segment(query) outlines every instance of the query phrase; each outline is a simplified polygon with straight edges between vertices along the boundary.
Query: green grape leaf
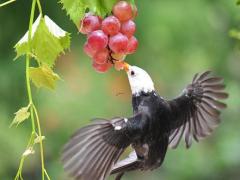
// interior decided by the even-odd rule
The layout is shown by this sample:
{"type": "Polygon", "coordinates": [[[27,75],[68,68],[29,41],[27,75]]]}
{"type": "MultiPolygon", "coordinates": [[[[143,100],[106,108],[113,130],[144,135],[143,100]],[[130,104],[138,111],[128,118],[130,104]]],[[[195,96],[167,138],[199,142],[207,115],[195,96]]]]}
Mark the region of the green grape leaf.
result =
{"type": "Polygon", "coordinates": [[[18,110],[15,114],[15,116],[10,126],[11,127],[14,125],[18,126],[18,125],[24,121],[29,118],[30,114],[29,110],[30,106],[29,104],[27,107],[23,107],[18,110]]]}
{"type": "Polygon", "coordinates": [[[78,28],[80,24],[79,25],[80,20],[80,18],[81,20],[85,13],[85,10],[89,7],[85,4],[84,0],[60,0],[60,1],[63,5],[63,9],[65,9],[66,10],[68,15],[69,15],[71,20],[77,25],[78,28]]]}
{"type": "Polygon", "coordinates": [[[17,58],[22,55],[29,53],[34,57],[40,62],[47,64],[50,66],[53,66],[57,57],[59,56],[59,54],[64,52],[64,50],[70,47],[70,34],[63,30],[52,21],[48,16],[44,16],[44,18],[43,19],[40,15],[33,24],[32,29],[31,45],[31,49],[28,53],[28,48],[29,44],[28,39],[28,32],[25,34],[15,46],[15,49],[17,53],[16,59],[17,58]]]}
{"type": "Polygon", "coordinates": [[[43,87],[54,90],[55,89],[56,81],[60,79],[60,78],[57,74],[52,71],[52,69],[47,66],[41,66],[36,68],[34,67],[30,67],[29,69],[30,77],[32,81],[37,88],[43,87]]]}
{"type": "MultiPolygon", "coordinates": [[[[85,12],[88,10],[99,16],[103,17],[111,13],[113,5],[119,0],[60,0],[60,1],[63,5],[63,9],[65,9],[70,17],[70,18],[76,25],[78,28],[80,25],[80,21],[84,16],[85,12]]],[[[130,1],[133,2],[132,0],[130,1]]],[[[128,1],[130,0],[126,0],[128,1]]]]}

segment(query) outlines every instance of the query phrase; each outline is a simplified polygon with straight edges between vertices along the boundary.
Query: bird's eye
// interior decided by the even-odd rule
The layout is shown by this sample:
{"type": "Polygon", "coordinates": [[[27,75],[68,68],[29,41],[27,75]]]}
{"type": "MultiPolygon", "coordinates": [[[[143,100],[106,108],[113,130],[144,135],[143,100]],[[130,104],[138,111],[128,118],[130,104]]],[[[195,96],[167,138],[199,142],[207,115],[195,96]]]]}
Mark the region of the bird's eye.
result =
{"type": "Polygon", "coordinates": [[[133,71],[131,71],[131,76],[134,76],[135,74],[135,72],[133,71]]]}

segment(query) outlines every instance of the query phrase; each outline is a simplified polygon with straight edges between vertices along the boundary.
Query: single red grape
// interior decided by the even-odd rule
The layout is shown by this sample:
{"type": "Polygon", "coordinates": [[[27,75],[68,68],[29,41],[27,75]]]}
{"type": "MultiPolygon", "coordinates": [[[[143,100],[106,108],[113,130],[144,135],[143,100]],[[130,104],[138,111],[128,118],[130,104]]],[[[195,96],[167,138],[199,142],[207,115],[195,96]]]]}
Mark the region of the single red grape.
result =
{"type": "Polygon", "coordinates": [[[108,63],[101,64],[97,64],[97,63],[93,61],[93,64],[92,65],[95,70],[100,73],[104,73],[108,71],[112,66],[111,64],[107,62],[108,63]]]}
{"type": "Polygon", "coordinates": [[[115,69],[119,71],[124,69],[124,65],[125,65],[123,61],[116,61],[114,64],[115,69]]]}
{"type": "Polygon", "coordinates": [[[111,56],[113,59],[123,61],[125,58],[126,56],[127,55],[123,54],[112,53],[111,56]]]}
{"type": "Polygon", "coordinates": [[[134,22],[131,20],[129,20],[123,23],[122,24],[121,28],[121,32],[129,38],[132,37],[136,30],[136,26],[134,22]]]}
{"type": "Polygon", "coordinates": [[[105,18],[102,23],[102,29],[104,32],[105,33],[112,36],[113,35],[117,34],[119,32],[121,25],[119,20],[114,16],[110,16],[106,18],[105,18]]]}
{"type": "Polygon", "coordinates": [[[115,4],[113,8],[113,12],[114,16],[116,16],[119,20],[123,22],[124,21],[130,20],[133,16],[133,13],[131,5],[128,2],[124,1],[119,1],[119,2],[115,4]]]}
{"type": "Polygon", "coordinates": [[[128,40],[127,36],[123,35],[122,33],[118,33],[117,35],[110,37],[109,44],[110,49],[115,53],[119,53],[123,54],[126,53],[127,48],[128,44],[128,40]]]}
{"type": "Polygon", "coordinates": [[[138,46],[138,41],[133,35],[129,40],[127,47],[127,54],[131,54],[135,52],[138,46]]]}
{"type": "Polygon", "coordinates": [[[103,49],[99,51],[93,56],[93,60],[98,64],[103,64],[107,62],[109,55],[109,50],[106,48],[103,49]]]}
{"type": "Polygon", "coordinates": [[[81,22],[80,28],[79,31],[84,34],[87,34],[92,32],[93,31],[100,29],[101,25],[101,22],[99,17],[97,16],[91,15],[87,15],[81,22]]]}
{"type": "Polygon", "coordinates": [[[97,30],[95,31],[94,31],[90,34],[89,35],[87,41],[87,42],[89,46],[90,47],[95,50],[97,51],[101,50],[107,46],[108,42],[108,36],[105,34],[104,33],[102,30],[97,30]]]}
{"type": "Polygon", "coordinates": [[[88,44],[87,41],[84,45],[84,49],[83,47],[85,53],[90,57],[92,58],[96,53],[96,51],[91,48],[88,44]]]}

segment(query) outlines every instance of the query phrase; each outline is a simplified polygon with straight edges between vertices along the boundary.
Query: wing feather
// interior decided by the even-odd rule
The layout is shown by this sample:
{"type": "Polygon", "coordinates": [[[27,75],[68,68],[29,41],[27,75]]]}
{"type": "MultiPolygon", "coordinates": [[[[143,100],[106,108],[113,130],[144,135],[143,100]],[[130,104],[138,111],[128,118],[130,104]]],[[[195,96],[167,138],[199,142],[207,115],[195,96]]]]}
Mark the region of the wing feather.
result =
{"type": "Polygon", "coordinates": [[[196,74],[193,79],[191,84],[188,85],[183,92],[183,94],[174,100],[168,101],[173,115],[173,119],[170,126],[171,128],[171,135],[169,141],[169,147],[176,148],[184,135],[185,143],[187,148],[191,147],[192,141],[193,139],[198,142],[200,138],[201,139],[211,134],[220,122],[220,118],[221,110],[226,108],[228,106],[226,104],[220,101],[228,98],[228,94],[224,91],[225,87],[223,83],[223,78],[219,77],[214,77],[210,75],[211,71],[207,71],[201,74],[196,74]]]}
{"type": "Polygon", "coordinates": [[[116,163],[122,153],[124,152],[125,148],[131,144],[132,140],[139,136],[142,131],[144,124],[143,122],[147,122],[146,117],[143,113],[139,113],[134,116],[127,119],[125,118],[114,118],[110,120],[102,119],[96,120],[91,124],[78,130],[71,138],[68,142],[63,149],[62,158],[63,165],[65,170],[75,179],[80,180],[105,180],[110,174],[113,167],[116,163]]]}

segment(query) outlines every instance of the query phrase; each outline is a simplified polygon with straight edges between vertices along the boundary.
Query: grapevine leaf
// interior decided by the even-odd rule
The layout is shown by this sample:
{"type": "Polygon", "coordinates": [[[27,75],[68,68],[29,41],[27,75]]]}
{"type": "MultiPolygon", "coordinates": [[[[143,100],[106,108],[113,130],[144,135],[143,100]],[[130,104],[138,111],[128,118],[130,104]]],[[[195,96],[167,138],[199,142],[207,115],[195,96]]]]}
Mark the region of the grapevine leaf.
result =
{"type": "Polygon", "coordinates": [[[54,63],[59,54],[64,52],[64,48],[65,49],[69,48],[70,44],[70,34],[63,30],[52,21],[48,16],[44,16],[44,18],[43,19],[40,15],[33,24],[32,29],[31,45],[31,49],[28,53],[28,48],[29,44],[28,39],[28,32],[25,34],[15,46],[15,47],[17,54],[17,58],[22,55],[29,53],[33,56],[40,62],[48,64],[50,66],[54,65],[54,63]]]}
{"type": "Polygon", "coordinates": [[[81,20],[84,15],[85,11],[88,7],[87,6],[83,0],[60,0],[60,1],[63,5],[63,9],[65,9],[66,10],[68,15],[69,15],[71,20],[78,26],[79,26],[80,18],[81,20]]]}
{"type": "Polygon", "coordinates": [[[35,86],[39,88],[42,87],[48,88],[54,90],[55,88],[56,80],[59,80],[60,78],[57,74],[52,71],[52,69],[47,66],[41,66],[36,68],[32,67],[29,68],[30,77],[35,86]]]}
{"type": "Polygon", "coordinates": [[[15,116],[10,126],[11,127],[16,124],[16,126],[17,126],[24,121],[29,118],[30,114],[30,112],[28,112],[30,105],[26,106],[28,107],[23,107],[18,110],[15,114],[15,116]]]}
{"type": "Polygon", "coordinates": [[[80,20],[84,17],[85,12],[88,10],[99,16],[103,17],[111,13],[113,5],[119,0],[60,0],[60,1],[63,5],[63,9],[65,9],[70,17],[71,20],[75,23],[78,28],[80,24],[80,20]]]}

